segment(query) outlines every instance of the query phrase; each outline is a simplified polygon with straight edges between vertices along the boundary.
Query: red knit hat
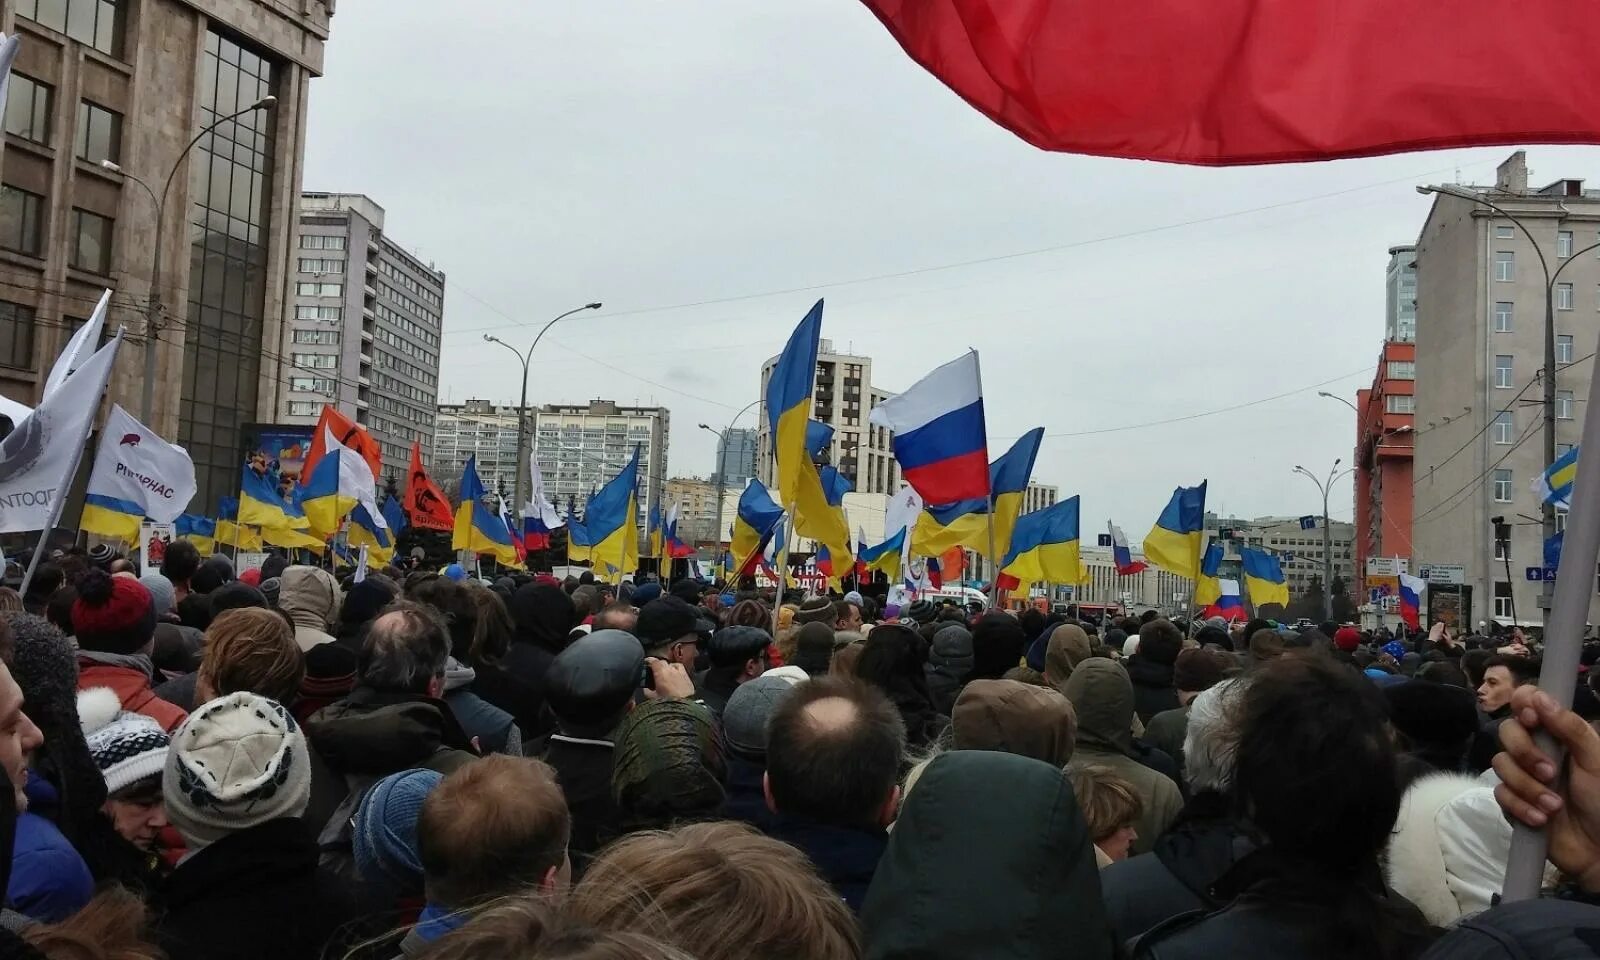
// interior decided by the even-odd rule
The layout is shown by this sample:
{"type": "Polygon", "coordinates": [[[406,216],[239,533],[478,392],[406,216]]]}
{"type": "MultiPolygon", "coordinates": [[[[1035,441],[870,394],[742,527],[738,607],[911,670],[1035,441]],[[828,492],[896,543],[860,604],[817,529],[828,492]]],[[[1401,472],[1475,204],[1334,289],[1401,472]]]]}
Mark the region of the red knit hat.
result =
{"type": "Polygon", "coordinates": [[[1353,652],[1360,646],[1361,640],[1360,632],[1355,628],[1348,625],[1337,629],[1332,639],[1335,646],[1340,650],[1346,652],[1353,652]]]}
{"type": "Polygon", "coordinates": [[[152,640],[156,622],[153,599],[148,589],[131,576],[112,575],[98,569],[90,569],[77,584],[78,596],[71,609],[72,626],[80,648],[89,651],[118,654],[135,654],[144,649],[152,640]]]}

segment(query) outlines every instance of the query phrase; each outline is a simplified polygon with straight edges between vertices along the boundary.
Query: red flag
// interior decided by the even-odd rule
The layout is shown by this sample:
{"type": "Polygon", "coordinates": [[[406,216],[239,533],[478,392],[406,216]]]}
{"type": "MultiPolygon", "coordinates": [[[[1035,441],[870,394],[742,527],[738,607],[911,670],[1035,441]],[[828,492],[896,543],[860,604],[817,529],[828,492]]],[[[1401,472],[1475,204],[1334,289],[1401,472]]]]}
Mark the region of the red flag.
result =
{"type": "Polygon", "coordinates": [[[301,478],[309,478],[315,466],[325,452],[326,434],[330,431],[339,443],[359,453],[371,468],[375,482],[381,482],[382,466],[382,454],[380,445],[365,428],[341,413],[331,405],[324,405],[302,468],[301,478]]]}
{"type": "Polygon", "coordinates": [[[1451,0],[1399,6],[1389,0],[1145,0],[1129,4],[1093,0],[863,0],[911,57],[978,110],[1034,146],[1055,151],[1210,165],[1306,161],[1472,145],[1600,142],[1600,19],[1558,0],[1451,0]]]}
{"type": "Polygon", "coordinates": [[[429,477],[422,464],[419,443],[414,441],[408,475],[408,482],[403,502],[412,525],[428,530],[449,531],[454,530],[454,516],[449,503],[442,491],[429,477]]]}

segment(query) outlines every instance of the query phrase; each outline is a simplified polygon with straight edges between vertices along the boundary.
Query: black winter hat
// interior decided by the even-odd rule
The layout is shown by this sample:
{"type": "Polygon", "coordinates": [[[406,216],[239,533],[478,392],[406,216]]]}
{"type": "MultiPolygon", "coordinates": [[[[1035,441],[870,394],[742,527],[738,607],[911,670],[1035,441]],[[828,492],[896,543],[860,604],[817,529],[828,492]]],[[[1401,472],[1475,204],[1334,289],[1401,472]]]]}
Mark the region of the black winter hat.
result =
{"type": "Polygon", "coordinates": [[[554,658],[543,680],[547,702],[558,719],[568,724],[591,725],[614,719],[633,698],[640,685],[645,657],[644,649],[634,636],[624,631],[607,629],[592,632],[578,639],[554,658]]]}
{"type": "Polygon", "coordinates": [[[1389,707],[1391,723],[1415,745],[1434,747],[1454,747],[1464,744],[1476,733],[1478,726],[1474,695],[1465,688],[1419,680],[1409,680],[1405,682],[1386,685],[1381,689],[1389,707]]]}
{"type": "Polygon", "coordinates": [[[715,632],[707,645],[707,652],[713,667],[730,667],[742,665],[751,659],[761,657],[766,649],[772,644],[772,637],[767,631],[757,627],[738,625],[724,628],[715,632]]]}

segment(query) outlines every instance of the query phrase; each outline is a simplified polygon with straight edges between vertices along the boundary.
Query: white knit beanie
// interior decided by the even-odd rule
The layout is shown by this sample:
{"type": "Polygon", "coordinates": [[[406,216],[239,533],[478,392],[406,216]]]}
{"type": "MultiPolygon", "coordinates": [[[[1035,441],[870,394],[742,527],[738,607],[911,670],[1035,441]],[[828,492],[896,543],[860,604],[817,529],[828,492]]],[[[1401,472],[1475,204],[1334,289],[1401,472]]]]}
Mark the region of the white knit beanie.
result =
{"type": "Polygon", "coordinates": [[[91,756],[105,780],[108,793],[113,794],[142,780],[162,775],[169,751],[170,738],[154,719],[123,710],[118,695],[108,687],[94,687],[77,693],[78,715],[91,756]]]}
{"type": "Polygon", "coordinates": [[[310,796],[310,764],[305,738],[294,718],[277,702],[249,692],[239,692],[208,702],[194,711],[175,733],[162,780],[168,818],[189,843],[192,851],[226,836],[275,819],[302,816],[310,796]]]}

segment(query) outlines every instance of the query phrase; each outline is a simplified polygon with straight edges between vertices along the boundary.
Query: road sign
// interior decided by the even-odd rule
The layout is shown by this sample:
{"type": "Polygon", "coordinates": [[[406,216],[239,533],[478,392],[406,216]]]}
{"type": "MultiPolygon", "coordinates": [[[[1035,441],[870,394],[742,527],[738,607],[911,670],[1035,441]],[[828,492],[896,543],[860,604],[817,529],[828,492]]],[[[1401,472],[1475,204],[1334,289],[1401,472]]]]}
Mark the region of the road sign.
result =
{"type": "Polygon", "coordinates": [[[1315,529],[1316,525],[1316,518],[1313,514],[1299,517],[1300,528],[1306,530],[1315,529]]]}
{"type": "Polygon", "coordinates": [[[1556,579],[1556,567],[1543,567],[1531,566],[1525,568],[1525,579],[1532,582],[1548,581],[1553,583],[1556,579]]]}
{"type": "Polygon", "coordinates": [[[1406,558],[1386,557],[1369,557],[1366,562],[1366,573],[1368,577],[1377,576],[1386,576],[1393,577],[1399,574],[1409,572],[1406,558]]]}
{"type": "Polygon", "coordinates": [[[1111,547],[1113,544],[1111,536],[1109,533],[1103,533],[1097,535],[1097,545],[1101,547],[1111,547]]]}
{"type": "Polygon", "coordinates": [[[1463,584],[1465,580],[1464,566],[1453,564],[1430,564],[1419,567],[1418,573],[1421,578],[1431,584],[1463,584]]]}

